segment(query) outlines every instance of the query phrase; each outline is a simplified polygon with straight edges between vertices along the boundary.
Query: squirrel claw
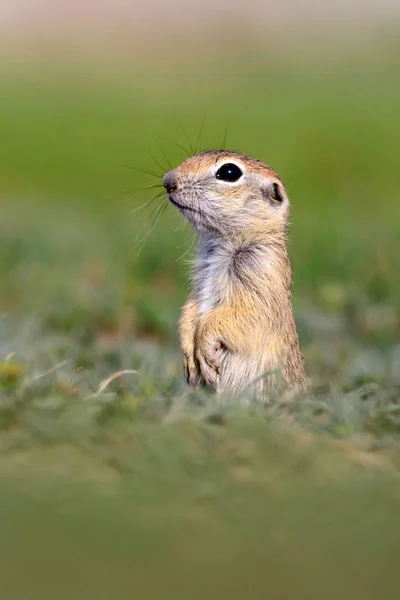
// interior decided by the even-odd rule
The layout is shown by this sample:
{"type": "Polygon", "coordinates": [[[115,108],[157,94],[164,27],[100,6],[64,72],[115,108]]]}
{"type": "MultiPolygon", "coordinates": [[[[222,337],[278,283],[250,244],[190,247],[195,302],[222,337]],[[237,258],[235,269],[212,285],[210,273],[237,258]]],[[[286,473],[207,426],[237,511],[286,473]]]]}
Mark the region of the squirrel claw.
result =
{"type": "Polygon", "coordinates": [[[194,359],[185,354],[184,354],[183,358],[185,378],[187,383],[191,387],[200,387],[202,378],[199,370],[196,365],[194,359]]]}

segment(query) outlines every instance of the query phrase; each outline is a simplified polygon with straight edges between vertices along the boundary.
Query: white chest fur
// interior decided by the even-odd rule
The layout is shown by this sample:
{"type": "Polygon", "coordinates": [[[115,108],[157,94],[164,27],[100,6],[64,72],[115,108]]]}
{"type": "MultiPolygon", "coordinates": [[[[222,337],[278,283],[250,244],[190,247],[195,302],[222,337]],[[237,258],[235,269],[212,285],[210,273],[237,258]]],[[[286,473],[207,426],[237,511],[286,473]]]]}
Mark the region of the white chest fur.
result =
{"type": "Polygon", "coordinates": [[[221,302],[225,300],[229,289],[229,272],[232,259],[232,251],[226,248],[210,243],[200,246],[194,278],[195,293],[198,303],[198,307],[201,314],[205,314],[211,311],[221,302]]]}

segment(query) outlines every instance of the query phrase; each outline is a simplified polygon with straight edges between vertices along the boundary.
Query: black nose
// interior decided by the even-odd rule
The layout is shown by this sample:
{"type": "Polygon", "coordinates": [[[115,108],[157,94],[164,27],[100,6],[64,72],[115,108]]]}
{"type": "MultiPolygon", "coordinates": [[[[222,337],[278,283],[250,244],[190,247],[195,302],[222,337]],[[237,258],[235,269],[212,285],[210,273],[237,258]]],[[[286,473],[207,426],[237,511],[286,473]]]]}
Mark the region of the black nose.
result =
{"type": "Polygon", "coordinates": [[[163,184],[166,189],[168,193],[170,193],[174,192],[177,188],[177,179],[173,171],[170,171],[164,176],[163,180],[163,184]]]}

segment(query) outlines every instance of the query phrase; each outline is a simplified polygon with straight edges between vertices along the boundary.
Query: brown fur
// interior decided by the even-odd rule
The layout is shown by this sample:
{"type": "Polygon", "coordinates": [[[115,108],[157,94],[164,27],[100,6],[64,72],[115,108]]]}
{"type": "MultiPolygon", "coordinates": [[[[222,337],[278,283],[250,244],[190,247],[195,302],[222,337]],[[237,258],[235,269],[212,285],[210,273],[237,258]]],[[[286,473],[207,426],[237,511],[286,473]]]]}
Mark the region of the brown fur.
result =
{"type": "Polygon", "coordinates": [[[286,248],[286,229],[289,210],[289,204],[284,187],[275,171],[258,160],[237,153],[224,151],[209,151],[193,155],[164,177],[168,197],[200,233],[199,251],[195,263],[192,294],[182,311],[180,321],[180,338],[187,382],[192,386],[207,384],[219,392],[238,393],[254,382],[256,391],[268,399],[273,390],[282,391],[290,389],[301,390],[305,388],[305,374],[292,311],[290,293],[292,275],[286,248]],[[216,178],[215,174],[224,163],[235,163],[244,174],[235,182],[226,182],[216,178]]]}

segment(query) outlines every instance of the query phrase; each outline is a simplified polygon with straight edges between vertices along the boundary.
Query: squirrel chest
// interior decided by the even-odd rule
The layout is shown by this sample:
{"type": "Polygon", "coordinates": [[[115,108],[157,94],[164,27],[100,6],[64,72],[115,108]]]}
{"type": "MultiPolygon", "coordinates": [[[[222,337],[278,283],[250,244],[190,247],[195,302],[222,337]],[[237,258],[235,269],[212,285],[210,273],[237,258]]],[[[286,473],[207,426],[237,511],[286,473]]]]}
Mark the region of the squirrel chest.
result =
{"type": "Polygon", "coordinates": [[[200,248],[194,275],[194,291],[200,313],[205,314],[213,310],[222,302],[228,299],[230,291],[232,285],[231,278],[232,252],[225,248],[215,245],[210,244],[200,248]]]}
{"type": "MultiPolygon", "coordinates": [[[[196,298],[199,312],[203,315],[213,310],[221,303],[231,304],[237,298],[238,292],[244,289],[248,290],[253,288],[254,294],[258,293],[251,273],[257,271],[263,271],[268,264],[268,259],[257,246],[248,245],[236,247],[225,246],[214,244],[207,244],[200,248],[194,275],[194,294],[196,298]]],[[[266,272],[261,275],[267,276],[266,272]]]]}

